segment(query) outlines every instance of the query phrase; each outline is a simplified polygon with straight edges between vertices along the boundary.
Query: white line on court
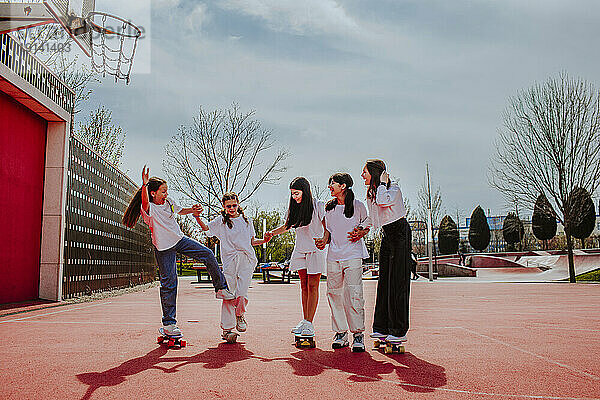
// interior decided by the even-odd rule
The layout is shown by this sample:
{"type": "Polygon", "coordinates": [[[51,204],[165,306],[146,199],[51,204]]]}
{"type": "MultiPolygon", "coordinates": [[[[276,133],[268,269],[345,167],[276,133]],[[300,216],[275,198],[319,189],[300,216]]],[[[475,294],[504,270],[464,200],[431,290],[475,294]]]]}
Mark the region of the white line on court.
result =
{"type": "Polygon", "coordinates": [[[537,354],[529,351],[510,344],[501,340],[477,332],[467,328],[462,327],[460,328],[474,335],[479,336],[519,351],[545,361],[556,365],[569,370],[572,372],[584,377],[597,381],[600,381],[600,377],[577,369],[565,364],[537,354]]]}
{"type": "Polygon", "coordinates": [[[61,313],[77,310],[85,309],[93,307],[101,306],[106,305],[111,303],[110,301],[108,302],[79,307],[65,309],[57,311],[42,314],[38,314],[25,317],[17,318],[8,320],[4,320],[0,321],[0,324],[5,323],[14,322],[18,322],[24,320],[51,315],[61,313]]]}

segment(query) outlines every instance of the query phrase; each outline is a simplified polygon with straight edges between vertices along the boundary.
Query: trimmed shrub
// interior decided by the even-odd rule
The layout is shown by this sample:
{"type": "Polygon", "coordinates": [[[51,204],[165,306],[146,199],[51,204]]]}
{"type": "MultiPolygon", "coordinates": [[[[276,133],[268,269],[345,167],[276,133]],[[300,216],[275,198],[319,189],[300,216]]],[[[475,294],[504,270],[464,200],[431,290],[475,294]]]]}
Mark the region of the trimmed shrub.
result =
{"type": "Polygon", "coordinates": [[[503,225],[502,231],[504,240],[509,244],[513,245],[517,243],[520,243],[524,235],[524,227],[522,222],[518,216],[514,213],[509,213],[504,220],[503,225]]]}
{"type": "Polygon", "coordinates": [[[538,196],[535,204],[532,219],[532,230],[535,237],[539,240],[543,241],[552,239],[556,235],[557,227],[557,221],[552,207],[545,195],[543,193],[538,196]]]}
{"type": "Polygon", "coordinates": [[[572,236],[578,239],[584,239],[590,236],[590,235],[594,229],[596,220],[594,203],[593,202],[590,195],[586,189],[577,186],[568,196],[566,207],[569,210],[568,215],[569,219],[567,223],[569,227],[571,236],[572,236]]]}
{"type": "Polygon", "coordinates": [[[453,254],[457,253],[459,244],[459,232],[456,224],[450,216],[446,214],[441,221],[438,236],[438,246],[440,254],[453,254]]]}
{"type": "Polygon", "coordinates": [[[491,235],[489,226],[487,222],[487,219],[483,210],[479,205],[473,212],[471,216],[470,222],[469,233],[469,243],[474,249],[478,251],[482,251],[486,249],[489,244],[491,235]]]}

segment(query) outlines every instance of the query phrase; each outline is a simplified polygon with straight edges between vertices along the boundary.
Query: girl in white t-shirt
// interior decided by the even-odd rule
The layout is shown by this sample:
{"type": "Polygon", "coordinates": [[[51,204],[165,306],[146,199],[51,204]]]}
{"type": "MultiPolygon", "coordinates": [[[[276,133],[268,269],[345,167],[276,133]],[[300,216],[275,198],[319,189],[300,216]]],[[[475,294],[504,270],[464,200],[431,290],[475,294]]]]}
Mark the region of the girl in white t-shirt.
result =
{"type": "Polygon", "coordinates": [[[199,204],[189,208],[182,208],[168,196],[168,187],[166,181],[156,177],[149,178],[149,169],[144,166],[142,172],[143,186],[136,192],[123,216],[123,223],[131,228],[136,224],[141,214],[144,221],[150,228],[161,282],[160,295],[163,314],[162,320],[164,333],[171,336],[180,336],[181,332],[176,323],[177,274],[176,267],[176,253],[181,253],[205,264],[210,275],[216,292],[216,297],[222,299],[230,299],[234,297],[227,289],[227,283],[212,251],[198,242],[183,235],[174,215],[184,215],[198,212],[199,204]]]}
{"type": "Polygon", "coordinates": [[[245,314],[248,302],[248,291],[254,270],[258,262],[253,247],[267,242],[271,238],[266,235],[264,239],[256,239],[253,224],[244,214],[239,202],[237,194],[229,192],[223,195],[222,200],[223,209],[220,216],[212,220],[207,224],[202,221],[199,213],[195,216],[197,221],[204,231],[208,231],[219,239],[224,273],[228,286],[234,295],[234,299],[223,299],[221,315],[221,327],[223,331],[222,338],[228,341],[235,341],[237,334],[233,333],[234,327],[240,332],[246,331],[247,325],[245,314]]]}
{"type": "Polygon", "coordinates": [[[322,238],[324,233],[323,222],[325,210],[324,202],[315,200],[312,195],[309,182],[304,177],[297,177],[290,184],[291,195],[285,224],[270,232],[269,235],[277,235],[288,231],[294,227],[296,234],[296,242],[290,261],[290,271],[298,271],[301,284],[301,294],[303,314],[303,319],[292,329],[292,333],[307,336],[315,336],[314,327],[312,323],[318,304],[320,278],[325,269],[325,251],[317,248],[315,244],[315,238],[322,238]]]}
{"type": "Polygon", "coordinates": [[[325,208],[325,225],[326,231],[324,237],[315,241],[318,248],[323,248],[326,242],[330,242],[327,257],[327,296],[332,315],[332,327],[335,333],[332,346],[335,350],[349,345],[347,330],[353,333],[352,351],[359,352],[364,351],[364,306],[362,276],[362,260],[369,257],[363,238],[351,242],[348,235],[367,220],[367,210],[363,203],[355,199],[352,189],[353,181],[350,175],[343,173],[337,173],[330,177],[328,186],[333,197],[327,204],[325,208]]]}

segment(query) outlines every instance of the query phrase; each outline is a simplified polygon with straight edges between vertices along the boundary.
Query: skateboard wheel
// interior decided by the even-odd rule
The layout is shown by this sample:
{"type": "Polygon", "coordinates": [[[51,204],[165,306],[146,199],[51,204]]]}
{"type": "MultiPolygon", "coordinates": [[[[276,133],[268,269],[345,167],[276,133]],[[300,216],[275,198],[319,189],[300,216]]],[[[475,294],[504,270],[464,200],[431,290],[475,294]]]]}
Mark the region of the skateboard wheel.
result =
{"type": "Polygon", "coordinates": [[[175,343],[173,340],[169,340],[168,345],[169,347],[173,347],[175,343]]]}
{"type": "Polygon", "coordinates": [[[392,353],[393,349],[391,348],[393,347],[387,346],[385,348],[385,353],[388,354],[392,353]]]}
{"type": "Polygon", "coordinates": [[[374,348],[377,349],[380,347],[380,342],[376,340],[375,342],[374,340],[374,348]]]}
{"type": "Polygon", "coordinates": [[[181,340],[183,341],[180,341],[180,346],[182,347],[186,347],[187,343],[185,340],[181,340]]]}
{"type": "Polygon", "coordinates": [[[157,343],[159,343],[159,344],[163,342],[163,337],[158,337],[157,339],[157,343]]]}

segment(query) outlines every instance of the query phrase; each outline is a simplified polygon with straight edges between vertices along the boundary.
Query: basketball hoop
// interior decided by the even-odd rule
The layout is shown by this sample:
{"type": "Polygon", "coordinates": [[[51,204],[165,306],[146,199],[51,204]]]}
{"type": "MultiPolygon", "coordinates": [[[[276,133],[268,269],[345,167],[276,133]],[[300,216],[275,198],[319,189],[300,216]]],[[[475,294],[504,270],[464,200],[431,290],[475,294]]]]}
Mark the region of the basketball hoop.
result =
{"type": "Polygon", "coordinates": [[[85,19],[90,29],[96,33],[92,37],[92,66],[95,72],[114,76],[116,81],[122,78],[129,85],[131,71],[138,40],[142,33],[140,29],[131,22],[117,16],[102,12],[93,11],[89,13],[85,19]],[[116,45],[107,42],[117,37],[118,41],[116,45]]]}

